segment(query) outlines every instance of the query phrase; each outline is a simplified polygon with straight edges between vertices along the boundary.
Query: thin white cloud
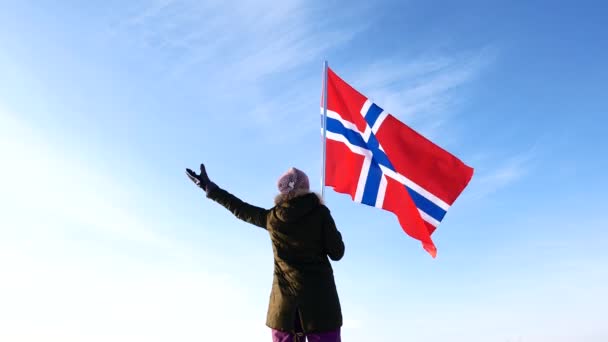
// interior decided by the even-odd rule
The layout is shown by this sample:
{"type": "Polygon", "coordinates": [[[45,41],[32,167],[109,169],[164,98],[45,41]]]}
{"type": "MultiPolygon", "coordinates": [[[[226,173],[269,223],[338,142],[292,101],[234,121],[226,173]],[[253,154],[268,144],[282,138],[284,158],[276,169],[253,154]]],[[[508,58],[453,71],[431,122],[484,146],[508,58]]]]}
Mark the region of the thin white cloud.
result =
{"type": "MultiPolygon", "coordinates": [[[[470,186],[470,196],[475,199],[480,199],[488,196],[520,180],[531,172],[534,166],[534,162],[536,155],[534,148],[529,150],[512,156],[501,162],[493,162],[493,166],[482,166],[477,169],[470,186]]],[[[484,164],[488,164],[486,161],[484,164]]]]}
{"type": "Polygon", "coordinates": [[[352,84],[384,109],[414,127],[426,136],[432,138],[439,134],[439,129],[457,112],[462,101],[459,90],[463,87],[473,82],[487,65],[493,60],[494,54],[488,47],[475,52],[466,54],[425,56],[409,60],[404,60],[392,58],[378,62],[366,67],[353,78],[352,84]]]}
{"type": "MultiPolygon", "coordinates": [[[[309,75],[287,85],[269,84],[270,77],[279,73],[292,71],[314,62],[321,63],[326,54],[344,46],[373,23],[373,17],[363,22],[361,14],[366,12],[365,5],[352,5],[342,8],[339,16],[329,16],[330,4],[300,0],[276,1],[267,0],[209,1],[166,0],[148,3],[121,20],[114,32],[137,45],[143,44],[154,55],[166,59],[167,71],[179,79],[199,78],[204,96],[242,104],[239,110],[247,121],[265,130],[260,135],[264,136],[269,132],[284,131],[287,122],[299,121],[315,127],[314,121],[298,120],[298,115],[309,115],[316,118],[315,104],[320,86],[317,75],[309,75]],[[281,87],[281,94],[276,94],[277,87],[281,87]],[[305,101],[313,95],[315,101],[305,101]],[[315,91],[309,90],[316,84],[315,91]],[[308,96],[303,98],[295,93],[308,96]]],[[[346,80],[395,115],[405,120],[430,138],[435,137],[462,101],[457,90],[472,81],[493,58],[494,52],[490,47],[474,52],[424,56],[408,59],[397,56],[356,67],[356,73],[346,80]]]]}
{"type": "Polygon", "coordinates": [[[354,27],[342,27],[322,15],[327,6],[322,3],[314,3],[298,0],[276,1],[210,1],[200,2],[175,0],[151,4],[125,20],[119,25],[118,34],[128,33],[160,54],[166,54],[171,60],[171,71],[179,75],[194,72],[212,80],[215,86],[225,80],[228,86],[232,82],[254,82],[267,75],[285,71],[317,59],[327,50],[351,39],[359,30],[354,27]]]}
{"type": "MultiPolygon", "coordinates": [[[[301,0],[275,1],[268,0],[260,1],[245,0],[235,1],[193,1],[175,0],[149,3],[122,17],[114,27],[110,41],[120,38],[146,52],[146,57],[159,61],[159,68],[166,76],[190,85],[200,93],[202,98],[212,99],[213,105],[230,112],[230,116],[218,116],[215,120],[229,120],[235,129],[241,125],[251,133],[253,126],[254,138],[261,137],[265,139],[272,133],[285,131],[296,122],[301,123],[303,129],[317,129],[316,121],[311,125],[307,117],[317,119],[317,106],[321,85],[321,63],[328,53],[343,46],[368,26],[354,17],[362,11],[362,6],[352,4],[342,9],[339,16],[329,16],[331,4],[301,0]],[[314,63],[318,64],[318,73],[299,77],[298,72],[314,63]],[[287,74],[277,82],[276,75],[287,74]]],[[[279,137],[272,140],[278,143],[285,139],[279,137]]]]}

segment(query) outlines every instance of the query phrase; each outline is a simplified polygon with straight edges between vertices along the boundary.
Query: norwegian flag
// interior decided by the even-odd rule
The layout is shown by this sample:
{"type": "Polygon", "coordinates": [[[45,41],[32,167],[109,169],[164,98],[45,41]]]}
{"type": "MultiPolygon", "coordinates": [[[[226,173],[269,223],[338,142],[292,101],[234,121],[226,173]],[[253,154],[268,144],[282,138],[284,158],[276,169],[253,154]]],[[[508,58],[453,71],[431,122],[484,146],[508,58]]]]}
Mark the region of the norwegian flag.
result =
{"type": "Polygon", "coordinates": [[[332,187],[336,192],[350,195],[354,201],[393,212],[397,217],[402,228],[408,235],[422,242],[423,248],[435,258],[437,250],[430,236],[444,218],[447,211],[468,184],[473,174],[473,169],[448,152],[433,143],[372,102],[349,85],[327,67],[327,100],[325,185],[332,187]]]}

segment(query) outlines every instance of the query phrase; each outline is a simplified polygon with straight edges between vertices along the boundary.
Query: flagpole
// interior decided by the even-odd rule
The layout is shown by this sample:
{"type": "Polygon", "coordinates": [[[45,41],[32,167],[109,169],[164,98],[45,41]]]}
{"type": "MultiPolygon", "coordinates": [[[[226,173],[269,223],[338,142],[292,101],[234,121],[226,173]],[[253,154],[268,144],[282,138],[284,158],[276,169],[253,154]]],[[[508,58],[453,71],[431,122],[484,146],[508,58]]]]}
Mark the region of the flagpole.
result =
{"type": "Polygon", "coordinates": [[[323,131],[322,152],[322,168],[321,191],[321,196],[324,201],[325,198],[325,191],[326,169],[326,141],[327,129],[326,131],[327,123],[327,108],[328,70],[328,63],[325,59],[323,67],[323,88],[322,92],[323,106],[323,112],[322,127],[323,131]]]}

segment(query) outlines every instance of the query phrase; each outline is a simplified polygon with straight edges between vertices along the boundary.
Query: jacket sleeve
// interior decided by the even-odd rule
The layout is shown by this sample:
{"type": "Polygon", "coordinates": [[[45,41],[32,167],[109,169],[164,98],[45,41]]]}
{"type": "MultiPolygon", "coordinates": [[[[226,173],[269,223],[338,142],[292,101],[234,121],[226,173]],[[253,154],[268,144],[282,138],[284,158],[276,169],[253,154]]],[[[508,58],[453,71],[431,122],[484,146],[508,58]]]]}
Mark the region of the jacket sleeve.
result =
{"type": "Polygon", "coordinates": [[[332,217],[330,211],[326,207],[326,212],[323,229],[323,234],[324,248],[326,253],[332,261],[336,261],[340,260],[344,256],[345,246],[341,234],[338,230],[332,217]]]}
{"type": "Polygon", "coordinates": [[[267,229],[266,224],[267,215],[268,215],[269,210],[254,206],[245,202],[214,184],[210,185],[207,190],[207,197],[223,206],[235,215],[239,219],[262,228],[267,229]]]}

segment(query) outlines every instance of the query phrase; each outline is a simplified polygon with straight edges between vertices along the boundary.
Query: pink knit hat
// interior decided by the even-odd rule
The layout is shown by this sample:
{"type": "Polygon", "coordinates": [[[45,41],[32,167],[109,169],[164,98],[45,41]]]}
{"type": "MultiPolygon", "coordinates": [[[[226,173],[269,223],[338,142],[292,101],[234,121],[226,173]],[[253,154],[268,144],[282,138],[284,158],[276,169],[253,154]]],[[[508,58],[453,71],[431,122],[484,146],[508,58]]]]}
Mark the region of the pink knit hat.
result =
{"type": "Polygon", "coordinates": [[[284,174],[280,177],[277,184],[279,192],[283,194],[286,194],[296,190],[302,190],[309,191],[309,180],[306,174],[302,171],[296,168],[292,167],[284,174]]]}

